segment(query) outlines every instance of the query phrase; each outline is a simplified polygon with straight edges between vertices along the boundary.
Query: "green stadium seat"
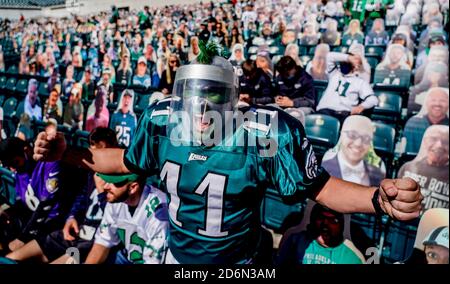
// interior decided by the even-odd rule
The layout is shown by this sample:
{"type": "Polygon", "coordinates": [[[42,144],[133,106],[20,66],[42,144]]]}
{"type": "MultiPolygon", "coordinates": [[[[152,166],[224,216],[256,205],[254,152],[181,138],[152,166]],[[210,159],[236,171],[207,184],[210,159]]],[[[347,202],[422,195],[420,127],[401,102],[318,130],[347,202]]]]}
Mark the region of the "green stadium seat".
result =
{"type": "Polygon", "coordinates": [[[386,86],[390,86],[402,88],[407,88],[410,86],[411,80],[411,71],[409,70],[399,70],[401,71],[392,72],[388,70],[380,69],[376,69],[375,72],[374,79],[374,83],[375,85],[386,86]]]}
{"type": "Polygon", "coordinates": [[[17,83],[15,91],[20,93],[22,94],[26,94],[28,90],[28,80],[26,79],[22,79],[17,82],[17,83]]]}
{"type": "Polygon", "coordinates": [[[398,93],[385,91],[377,91],[376,89],[375,94],[379,100],[379,104],[374,109],[371,118],[374,121],[382,121],[387,123],[391,125],[396,125],[401,118],[402,106],[402,97],[398,93]]]}
{"type": "Polygon", "coordinates": [[[18,74],[18,67],[16,65],[12,65],[12,67],[11,65],[7,72],[13,74],[18,74]]]}
{"type": "Polygon", "coordinates": [[[14,205],[16,200],[15,179],[14,173],[7,169],[2,167],[0,167],[0,198],[3,200],[0,200],[6,202],[9,206],[14,205]]]}
{"type": "Polygon", "coordinates": [[[49,96],[48,87],[48,83],[47,83],[41,82],[43,83],[40,83],[38,90],[38,96],[41,97],[47,98],[49,96]]]}
{"type": "Polygon", "coordinates": [[[277,191],[273,189],[267,189],[264,198],[261,208],[261,216],[263,225],[272,230],[282,233],[290,227],[297,225],[301,222],[302,212],[305,206],[301,203],[287,204],[283,201],[283,199],[277,191]]]}
{"type": "Polygon", "coordinates": [[[90,132],[87,131],[77,130],[74,135],[73,138],[73,146],[85,148],[89,148],[89,136],[90,132]]]}
{"type": "Polygon", "coordinates": [[[0,76],[0,89],[2,90],[6,88],[7,78],[6,76],[2,76],[1,78],[0,76]]]}
{"type": "Polygon", "coordinates": [[[373,145],[376,152],[382,159],[386,165],[387,175],[390,176],[394,169],[393,163],[395,156],[395,150],[396,132],[394,127],[378,122],[374,122],[375,131],[373,139],[373,145]]]}
{"type": "Polygon", "coordinates": [[[339,139],[339,131],[341,126],[339,120],[333,117],[327,115],[313,114],[306,116],[305,122],[305,128],[306,134],[308,138],[312,144],[316,152],[319,156],[323,156],[325,152],[336,145],[339,139]]]}
{"type": "Polygon", "coordinates": [[[374,71],[379,63],[379,60],[375,57],[370,56],[366,56],[367,61],[369,65],[370,65],[372,70],[374,71]]]}
{"type": "Polygon", "coordinates": [[[134,108],[136,112],[142,112],[148,107],[150,103],[150,99],[151,95],[144,94],[140,95],[136,95],[135,107],[134,108]]]}
{"type": "Polygon", "coordinates": [[[4,117],[7,118],[11,118],[14,116],[18,103],[17,99],[14,97],[10,97],[5,101],[3,105],[3,109],[4,117]]]}
{"type": "Polygon", "coordinates": [[[6,90],[12,93],[13,92],[14,92],[16,88],[16,84],[17,82],[16,78],[12,77],[8,79],[6,85],[6,90]]]}
{"type": "Polygon", "coordinates": [[[365,55],[367,56],[371,56],[376,57],[379,59],[381,59],[386,49],[386,47],[385,46],[375,45],[366,45],[365,48],[365,55]]]}
{"type": "Polygon", "coordinates": [[[384,245],[382,251],[382,256],[385,260],[385,262],[390,264],[407,259],[412,253],[417,232],[417,224],[414,222],[408,222],[392,221],[392,219],[387,219],[387,217],[384,221],[385,233],[385,238],[384,245]]]}

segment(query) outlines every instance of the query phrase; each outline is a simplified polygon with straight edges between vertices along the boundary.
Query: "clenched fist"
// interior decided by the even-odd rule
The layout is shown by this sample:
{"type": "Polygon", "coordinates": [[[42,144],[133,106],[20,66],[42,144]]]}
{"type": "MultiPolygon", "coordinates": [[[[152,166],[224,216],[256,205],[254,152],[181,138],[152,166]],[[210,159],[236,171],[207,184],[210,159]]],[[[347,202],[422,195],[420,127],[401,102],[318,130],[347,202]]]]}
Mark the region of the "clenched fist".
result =
{"type": "Polygon", "coordinates": [[[391,217],[397,220],[404,221],[410,220],[419,217],[422,208],[421,203],[423,199],[419,186],[412,178],[403,178],[405,179],[383,180],[381,183],[378,201],[383,211],[391,217]]]}
{"type": "Polygon", "coordinates": [[[66,150],[66,142],[64,136],[61,132],[55,132],[43,132],[39,133],[35,142],[33,159],[37,161],[46,161],[48,162],[61,160],[65,150],[66,150]]]}

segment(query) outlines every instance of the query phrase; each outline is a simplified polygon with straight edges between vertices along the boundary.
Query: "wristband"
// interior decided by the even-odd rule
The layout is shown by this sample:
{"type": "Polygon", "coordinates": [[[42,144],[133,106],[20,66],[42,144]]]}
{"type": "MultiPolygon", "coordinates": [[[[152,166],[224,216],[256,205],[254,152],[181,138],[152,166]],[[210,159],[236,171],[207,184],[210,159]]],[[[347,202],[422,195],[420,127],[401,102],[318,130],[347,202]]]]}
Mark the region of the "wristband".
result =
{"type": "Polygon", "coordinates": [[[372,199],[372,203],[375,210],[375,214],[378,216],[381,216],[385,214],[385,213],[381,207],[379,201],[379,194],[380,188],[378,188],[374,193],[372,199]]]}

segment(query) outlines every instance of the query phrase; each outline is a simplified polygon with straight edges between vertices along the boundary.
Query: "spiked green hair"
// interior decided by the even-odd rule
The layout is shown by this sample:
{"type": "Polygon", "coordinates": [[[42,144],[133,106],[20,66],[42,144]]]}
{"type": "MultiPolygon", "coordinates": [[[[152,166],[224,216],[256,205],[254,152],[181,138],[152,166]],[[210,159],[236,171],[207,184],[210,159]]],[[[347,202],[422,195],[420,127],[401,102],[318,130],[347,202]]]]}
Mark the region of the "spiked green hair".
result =
{"type": "Polygon", "coordinates": [[[223,57],[225,58],[229,58],[230,54],[230,52],[215,41],[210,41],[206,42],[202,40],[199,41],[199,46],[200,52],[198,56],[196,61],[199,63],[204,64],[210,64],[212,63],[215,56],[223,57]]]}

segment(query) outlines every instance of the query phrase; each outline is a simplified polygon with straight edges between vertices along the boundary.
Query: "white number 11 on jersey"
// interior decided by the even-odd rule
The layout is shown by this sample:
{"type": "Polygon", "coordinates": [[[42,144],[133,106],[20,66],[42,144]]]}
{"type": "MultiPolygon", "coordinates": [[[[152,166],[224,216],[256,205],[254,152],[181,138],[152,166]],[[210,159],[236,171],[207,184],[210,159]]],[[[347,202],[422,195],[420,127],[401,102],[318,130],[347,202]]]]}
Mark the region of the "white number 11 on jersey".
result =
{"type": "MultiPolygon", "coordinates": [[[[203,196],[206,190],[207,192],[207,210],[205,214],[206,224],[206,228],[197,230],[199,234],[210,237],[223,237],[228,235],[228,232],[222,232],[221,227],[223,215],[223,200],[227,177],[222,175],[212,173],[208,173],[203,179],[199,186],[195,189],[194,193],[203,196]]],[[[178,213],[180,206],[180,199],[178,195],[178,187],[181,169],[181,166],[172,162],[166,162],[164,165],[160,175],[161,180],[165,181],[167,190],[171,196],[169,206],[169,215],[172,220],[177,226],[182,227],[182,223],[177,218],[178,213]]]]}

